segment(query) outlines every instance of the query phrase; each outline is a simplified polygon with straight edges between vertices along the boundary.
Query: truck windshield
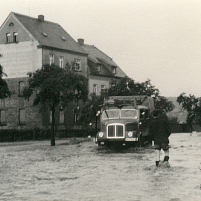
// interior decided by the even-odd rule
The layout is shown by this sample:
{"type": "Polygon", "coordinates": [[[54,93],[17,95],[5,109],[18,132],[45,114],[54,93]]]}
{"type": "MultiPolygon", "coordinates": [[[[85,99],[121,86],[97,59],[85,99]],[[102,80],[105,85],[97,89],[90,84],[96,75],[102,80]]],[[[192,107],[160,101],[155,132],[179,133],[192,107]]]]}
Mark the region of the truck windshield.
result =
{"type": "Polygon", "coordinates": [[[129,118],[128,119],[132,118],[133,119],[137,119],[137,114],[138,116],[137,111],[138,110],[132,109],[122,109],[121,112],[121,118],[127,118],[125,119],[129,118]]]}
{"type": "Polygon", "coordinates": [[[119,117],[119,110],[117,109],[112,109],[110,110],[104,110],[102,114],[102,118],[105,119],[118,119],[119,117]]]}

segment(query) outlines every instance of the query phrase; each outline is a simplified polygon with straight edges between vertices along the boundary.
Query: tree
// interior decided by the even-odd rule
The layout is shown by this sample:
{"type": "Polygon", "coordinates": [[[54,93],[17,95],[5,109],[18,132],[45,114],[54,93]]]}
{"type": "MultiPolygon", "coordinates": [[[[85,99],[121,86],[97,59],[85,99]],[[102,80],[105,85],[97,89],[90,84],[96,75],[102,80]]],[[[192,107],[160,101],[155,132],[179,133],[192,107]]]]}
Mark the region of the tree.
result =
{"type": "Polygon", "coordinates": [[[174,105],[171,100],[170,102],[166,97],[162,96],[158,96],[156,97],[155,98],[155,108],[158,109],[162,109],[166,111],[166,112],[171,111],[176,107],[174,105]]]}
{"type": "Polygon", "coordinates": [[[73,71],[69,71],[68,69],[62,68],[55,65],[44,65],[41,69],[37,70],[33,73],[28,73],[29,77],[30,77],[28,81],[29,86],[23,90],[23,94],[25,99],[29,99],[31,95],[35,92],[35,97],[33,103],[34,107],[35,106],[39,105],[48,107],[48,108],[52,113],[51,136],[51,145],[55,147],[55,111],[58,106],[65,108],[69,103],[75,99],[75,90],[79,93],[79,96],[76,95],[76,99],[81,99],[84,101],[86,101],[88,93],[87,86],[87,79],[83,76],[77,74],[73,71]]]}
{"type": "Polygon", "coordinates": [[[3,68],[0,63],[0,99],[2,99],[10,97],[11,93],[9,90],[7,83],[3,78],[3,76],[8,76],[3,72],[3,68]]]}
{"type": "Polygon", "coordinates": [[[111,82],[111,86],[108,90],[108,96],[121,96],[138,95],[142,95],[153,96],[153,97],[155,100],[155,108],[165,110],[166,112],[171,111],[173,110],[175,106],[173,105],[172,101],[168,101],[168,99],[163,96],[158,95],[160,94],[159,90],[152,85],[150,79],[148,79],[144,82],[141,83],[137,82],[136,82],[130,78],[126,77],[123,78],[119,80],[115,80],[111,82]]]}
{"type": "Polygon", "coordinates": [[[151,84],[151,80],[149,80],[149,79],[144,82],[140,83],[141,82],[136,82],[130,78],[129,77],[125,77],[118,80],[112,80],[111,82],[111,86],[108,90],[108,95],[113,96],[121,96],[138,95],[153,95],[158,96],[159,94],[159,90],[155,88],[156,87],[151,84]]]}
{"type": "Polygon", "coordinates": [[[201,106],[198,105],[199,101],[199,98],[197,98],[193,95],[186,96],[186,94],[185,93],[181,93],[177,98],[177,101],[180,105],[181,103],[182,108],[187,111],[187,123],[189,124],[190,128],[190,133],[192,130],[192,124],[193,120],[195,120],[197,116],[198,121],[200,118],[200,116],[201,106]]]}
{"type": "Polygon", "coordinates": [[[162,96],[159,96],[159,90],[152,85],[150,80],[149,79],[144,82],[140,83],[141,82],[136,82],[130,78],[129,77],[125,77],[118,80],[112,80],[110,84],[112,84],[110,88],[104,91],[99,95],[93,94],[92,93],[91,98],[86,106],[83,110],[82,115],[82,120],[85,120],[85,124],[88,121],[94,121],[96,117],[95,115],[98,110],[100,110],[100,107],[103,103],[105,97],[112,96],[123,96],[142,95],[153,96],[155,100],[155,108],[158,109],[162,109],[166,111],[170,111],[174,109],[174,107],[173,103],[166,98],[162,96]],[[86,115],[87,113],[87,117],[86,119],[86,115]]]}
{"type": "Polygon", "coordinates": [[[102,105],[103,105],[104,99],[105,98],[108,96],[107,91],[104,91],[103,93],[102,91],[100,95],[96,95],[95,93],[90,94],[90,98],[89,99],[85,105],[82,109],[80,118],[79,120],[82,124],[87,125],[88,123],[95,122],[97,117],[96,116],[97,112],[100,110],[102,105]]]}

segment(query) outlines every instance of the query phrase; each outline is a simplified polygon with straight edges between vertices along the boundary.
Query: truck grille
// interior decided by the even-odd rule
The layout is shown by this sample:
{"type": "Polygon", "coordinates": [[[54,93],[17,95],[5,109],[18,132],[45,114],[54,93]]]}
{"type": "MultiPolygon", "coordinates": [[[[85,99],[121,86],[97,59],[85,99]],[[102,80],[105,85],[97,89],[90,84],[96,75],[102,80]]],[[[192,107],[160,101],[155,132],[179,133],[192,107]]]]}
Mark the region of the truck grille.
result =
{"type": "Polygon", "coordinates": [[[115,124],[111,125],[108,125],[107,128],[108,138],[112,138],[117,137],[115,138],[120,138],[124,137],[124,130],[125,130],[123,125],[118,125],[120,124],[116,125],[117,124],[113,125],[115,124]]]}

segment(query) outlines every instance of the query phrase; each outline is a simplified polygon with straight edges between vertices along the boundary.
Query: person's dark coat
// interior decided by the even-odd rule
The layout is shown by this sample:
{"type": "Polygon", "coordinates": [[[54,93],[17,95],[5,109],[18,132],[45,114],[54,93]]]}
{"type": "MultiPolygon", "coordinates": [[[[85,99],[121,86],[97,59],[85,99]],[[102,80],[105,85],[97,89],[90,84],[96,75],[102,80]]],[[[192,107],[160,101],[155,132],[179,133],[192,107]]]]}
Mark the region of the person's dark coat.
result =
{"type": "Polygon", "coordinates": [[[149,125],[149,129],[150,141],[154,141],[155,144],[159,144],[164,143],[168,144],[169,142],[168,136],[169,137],[171,133],[168,123],[168,121],[166,119],[157,117],[158,118],[155,118],[151,121],[149,125]]]}

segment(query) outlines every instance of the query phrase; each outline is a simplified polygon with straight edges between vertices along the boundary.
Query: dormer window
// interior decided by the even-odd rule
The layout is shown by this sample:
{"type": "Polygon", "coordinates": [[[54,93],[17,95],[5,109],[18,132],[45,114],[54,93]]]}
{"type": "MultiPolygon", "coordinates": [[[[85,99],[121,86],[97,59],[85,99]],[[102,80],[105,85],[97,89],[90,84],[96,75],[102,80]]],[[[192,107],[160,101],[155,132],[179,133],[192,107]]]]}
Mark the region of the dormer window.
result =
{"type": "Polygon", "coordinates": [[[99,72],[101,72],[101,65],[97,65],[96,69],[97,68],[96,70],[99,72]]]}
{"type": "Polygon", "coordinates": [[[9,27],[14,26],[14,23],[12,21],[10,24],[9,22],[9,27]]]}
{"type": "Polygon", "coordinates": [[[10,33],[6,33],[6,43],[11,43],[11,34],[10,33]]]}
{"type": "Polygon", "coordinates": [[[117,67],[113,66],[111,68],[112,73],[115,74],[116,74],[116,68],[117,67]]]}
{"type": "Polygon", "coordinates": [[[42,32],[43,36],[46,37],[47,37],[47,34],[44,32],[42,32]]]}
{"type": "Polygon", "coordinates": [[[13,35],[13,42],[16,42],[14,43],[18,42],[18,33],[14,32],[13,35]]]}

